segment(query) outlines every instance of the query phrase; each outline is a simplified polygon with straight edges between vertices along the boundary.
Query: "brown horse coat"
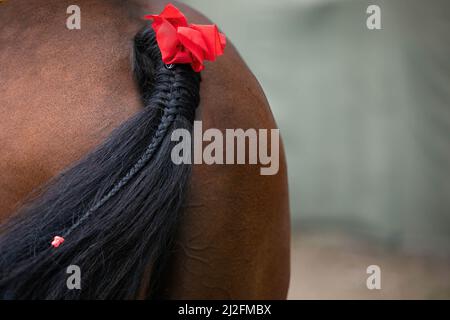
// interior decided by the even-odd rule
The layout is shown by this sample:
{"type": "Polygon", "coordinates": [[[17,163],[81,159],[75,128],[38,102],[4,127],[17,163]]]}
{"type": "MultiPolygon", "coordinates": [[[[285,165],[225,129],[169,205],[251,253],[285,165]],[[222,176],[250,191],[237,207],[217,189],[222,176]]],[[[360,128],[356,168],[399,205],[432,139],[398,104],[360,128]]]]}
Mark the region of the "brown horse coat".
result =
{"type": "MultiPolygon", "coordinates": [[[[145,13],[159,13],[167,1],[108,1],[80,0],[76,2],[81,9],[81,30],[68,30],[65,25],[67,8],[73,2],[64,0],[17,0],[0,3],[0,146],[0,221],[5,221],[31,192],[94,148],[116,127],[142,107],[132,77],[130,66],[131,40],[143,23],[140,19],[145,13]]],[[[264,298],[282,299],[286,297],[289,279],[289,251],[290,236],[287,177],[284,153],[281,148],[279,173],[273,176],[261,176],[257,165],[194,165],[186,212],[180,224],[174,254],[168,269],[165,273],[166,289],[160,294],[166,298],[264,298]]],[[[227,128],[276,128],[268,103],[258,82],[229,41],[225,53],[216,62],[208,64],[202,73],[201,102],[196,118],[203,121],[203,127],[223,130],[227,128]]],[[[175,3],[185,12],[189,20],[198,23],[211,23],[203,15],[181,4],[175,3]]]]}

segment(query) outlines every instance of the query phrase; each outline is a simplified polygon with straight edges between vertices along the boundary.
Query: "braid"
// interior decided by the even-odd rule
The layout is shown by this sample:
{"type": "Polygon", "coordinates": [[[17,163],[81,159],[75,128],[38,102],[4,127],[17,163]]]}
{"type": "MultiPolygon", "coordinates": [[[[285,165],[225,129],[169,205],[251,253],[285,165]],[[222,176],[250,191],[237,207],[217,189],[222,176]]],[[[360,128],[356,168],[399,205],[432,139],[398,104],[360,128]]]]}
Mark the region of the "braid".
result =
{"type": "Polygon", "coordinates": [[[152,75],[149,60],[154,64],[153,68],[159,68],[156,72],[159,81],[150,97],[144,95],[143,99],[148,101],[150,106],[155,105],[163,109],[163,114],[160,122],[151,142],[145,151],[139,159],[120,181],[117,182],[111,190],[92,206],[62,235],[65,238],[91,215],[110,199],[118,193],[147,163],[152,157],[157,150],[177,116],[186,116],[188,120],[193,121],[194,113],[199,100],[198,95],[198,88],[186,88],[185,82],[187,75],[192,75],[192,72],[180,70],[184,67],[179,67],[172,65],[168,66],[160,63],[161,59],[158,46],[157,46],[154,34],[151,29],[146,29],[136,36],[135,41],[136,45],[135,49],[140,50],[144,48],[147,55],[143,54],[138,55],[143,59],[136,60],[135,75],[138,82],[141,87],[141,91],[146,92],[145,86],[150,84],[150,76],[152,75]],[[185,95],[197,96],[188,106],[185,102],[191,100],[185,95]]]}
{"type": "Polygon", "coordinates": [[[170,140],[170,135],[173,130],[180,128],[191,131],[199,98],[200,74],[193,71],[191,65],[166,66],[163,62],[153,29],[147,28],[135,35],[133,53],[133,72],[145,108],[115,130],[102,145],[53,180],[39,197],[21,208],[15,218],[2,225],[0,229],[0,298],[41,299],[132,299],[144,288],[149,298],[153,297],[160,286],[159,276],[164,268],[174,236],[178,218],[181,213],[190,174],[190,165],[175,165],[169,156],[175,143],[170,140]],[[68,290],[66,286],[66,269],[70,264],[82,267],[83,286],[81,290],[68,290]],[[49,246],[50,237],[58,234],[68,238],[58,250],[49,246]],[[142,286],[142,278],[148,267],[152,271],[149,281],[142,286]]]}

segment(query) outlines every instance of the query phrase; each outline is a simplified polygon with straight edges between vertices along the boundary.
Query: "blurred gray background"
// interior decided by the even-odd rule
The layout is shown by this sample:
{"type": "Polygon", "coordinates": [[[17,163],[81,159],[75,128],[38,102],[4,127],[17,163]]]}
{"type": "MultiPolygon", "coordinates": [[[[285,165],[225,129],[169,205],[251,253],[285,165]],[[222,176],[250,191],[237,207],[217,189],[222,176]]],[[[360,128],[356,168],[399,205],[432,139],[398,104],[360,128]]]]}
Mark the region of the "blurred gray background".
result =
{"type": "Polygon", "coordinates": [[[450,41],[450,0],[392,0],[388,1],[338,0],[187,0],[186,3],[198,9],[218,24],[235,45],[264,88],[282,134],[287,152],[293,229],[293,256],[290,298],[450,298],[450,41]],[[368,291],[365,285],[366,267],[371,264],[380,265],[383,276],[383,290],[368,291]],[[382,30],[367,30],[367,7],[372,4],[380,5],[382,30]]]}

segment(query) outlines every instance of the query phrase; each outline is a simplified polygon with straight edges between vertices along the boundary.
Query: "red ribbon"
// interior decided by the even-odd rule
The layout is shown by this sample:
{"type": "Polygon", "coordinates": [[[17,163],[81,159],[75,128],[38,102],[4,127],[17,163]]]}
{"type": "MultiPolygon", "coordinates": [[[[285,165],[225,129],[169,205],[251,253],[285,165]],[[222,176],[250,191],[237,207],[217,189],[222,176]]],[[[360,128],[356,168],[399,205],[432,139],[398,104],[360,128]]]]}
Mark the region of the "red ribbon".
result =
{"type": "Polygon", "coordinates": [[[219,32],[216,25],[206,25],[188,24],[187,20],[183,13],[172,4],[168,4],[159,15],[146,15],[144,19],[153,19],[152,27],[156,34],[156,39],[162,55],[163,62],[167,64],[175,64],[180,63],[187,64],[191,64],[194,71],[199,72],[204,69],[204,60],[215,61],[217,57],[223,54],[226,43],[225,35],[219,32]]]}

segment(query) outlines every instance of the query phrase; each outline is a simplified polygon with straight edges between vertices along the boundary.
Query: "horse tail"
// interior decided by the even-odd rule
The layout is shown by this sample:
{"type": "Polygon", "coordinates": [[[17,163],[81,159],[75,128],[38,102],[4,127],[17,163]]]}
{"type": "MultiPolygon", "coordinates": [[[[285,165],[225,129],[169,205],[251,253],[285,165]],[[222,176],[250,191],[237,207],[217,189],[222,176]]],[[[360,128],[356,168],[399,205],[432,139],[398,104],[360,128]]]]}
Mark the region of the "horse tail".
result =
{"type": "Polygon", "coordinates": [[[190,166],[186,164],[175,164],[171,159],[171,152],[175,144],[171,139],[171,133],[177,129],[185,129],[191,132],[196,108],[199,103],[200,76],[188,65],[167,66],[162,61],[161,54],[152,29],[146,28],[135,35],[133,53],[133,70],[145,108],[115,130],[102,145],[51,181],[37,197],[22,207],[18,214],[0,227],[0,299],[133,299],[143,292],[152,298],[157,291],[159,275],[164,267],[182,209],[190,174],[190,166]],[[69,290],[66,283],[69,276],[66,272],[69,265],[79,266],[81,274],[81,289],[69,290]],[[55,235],[61,235],[65,240],[57,249],[49,244],[55,235]],[[150,273],[149,280],[143,286],[142,279],[150,273]]]}

